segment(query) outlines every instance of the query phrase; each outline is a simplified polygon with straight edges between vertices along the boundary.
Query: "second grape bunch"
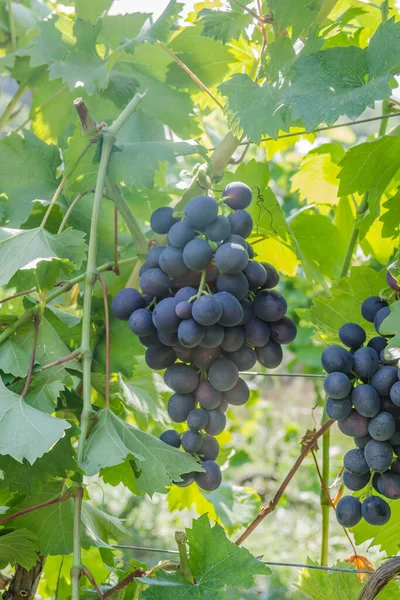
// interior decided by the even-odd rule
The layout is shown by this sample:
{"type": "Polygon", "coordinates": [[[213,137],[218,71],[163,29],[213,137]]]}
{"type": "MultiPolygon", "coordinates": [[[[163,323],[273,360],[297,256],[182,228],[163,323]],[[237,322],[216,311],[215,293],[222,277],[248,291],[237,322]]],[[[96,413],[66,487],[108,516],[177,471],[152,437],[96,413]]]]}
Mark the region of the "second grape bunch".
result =
{"type": "Polygon", "coordinates": [[[219,202],[208,196],[198,196],[189,201],[182,215],[177,215],[171,207],[158,208],[151,216],[150,225],[154,233],[167,236],[167,245],[152,247],[140,272],[140,287],[143,293],[127,288],[120,291],[113,300],[112,309],[115,317],[125,320],[147,349],[145,359],[148,366],[155,370],[165,370],[164,381],[174,392],[168,402],[168,414],[175,423],[187,423],[188,428],[182,435],[171,429],[164,432],[159,439],[170,445],[196,456],[203,466],[204,472],[183,474],[177,486],[187,486],[195,482],[204,490],[211,491],[219,487],[223,478],[217,460],[219,453],[218,436],[226,426],[225,413],[229,405],[244,405],[251,395],[247,384],[239,375],[241,371],[249,371],[258,361],[262,366],[272,369],[278,367],[283,358],[282,345],[292,342],[296,335],[296,324],[286,315],[287,301],[275,288],[279,281],[279,274],[271,264],[258,262],[252,246],[246,241],[253,229],[253,219],[246,209],[252,201],[252,190],[244,183],[234,182],[225,187],[219,202]]]}

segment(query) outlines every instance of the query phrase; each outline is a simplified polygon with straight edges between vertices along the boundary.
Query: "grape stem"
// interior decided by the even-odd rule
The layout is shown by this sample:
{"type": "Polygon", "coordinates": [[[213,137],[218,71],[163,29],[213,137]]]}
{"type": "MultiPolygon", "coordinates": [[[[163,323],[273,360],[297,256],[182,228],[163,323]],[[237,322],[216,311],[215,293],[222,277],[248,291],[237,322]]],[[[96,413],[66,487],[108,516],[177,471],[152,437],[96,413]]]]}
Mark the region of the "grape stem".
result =
{"type": "Polygon", "coordinates": [[[206,285],[206,270],[205,268],[202,272],[201,278],[197,294],[193,295],[189,300],[189,302],[192,302],[198,298],[203,294],[205,285],[206,285]]]}

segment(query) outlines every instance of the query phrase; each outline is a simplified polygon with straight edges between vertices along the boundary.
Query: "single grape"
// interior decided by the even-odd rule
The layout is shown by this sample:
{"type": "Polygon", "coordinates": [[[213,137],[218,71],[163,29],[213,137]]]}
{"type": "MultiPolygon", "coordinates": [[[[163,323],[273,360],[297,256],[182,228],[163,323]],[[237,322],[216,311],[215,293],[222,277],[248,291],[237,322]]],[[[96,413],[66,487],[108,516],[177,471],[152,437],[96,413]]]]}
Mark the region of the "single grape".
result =
{"type": "Polygon", "coordinates": [[[218,407],[222,399],[222,393],[214,388],[208,381],[201,381],[196,389],[195,394],[196,401],[200,403],[201,407],[208,410],[212,410],[218,407]]]}
{"type": "Polygon", "coordinates": [[[176,304],[175,311],[175,313],[179,319],[188,319],[192,317],[192,305],[190,302],[186,301],[181,301],[176,304]]]}
{"type": "Polygon", "coordinates": [[[373,338],[368,342],[367,346],[373,348],[378,354],[379,355],[380,354],[382,350],[384,350],[387,345],[388,342],[386,338],[382,336],[377,336],[373,338]]]}
{"type": "MultiPolygon", "coordinates": [[[[390,309],[387,305],[386,307],[380,309],[376,314],[374,320],[374,325],[375,329],[378,334],[382,335],[381,331],[381,327],[383,322],[390,314],[390,309]]],[[[393,337],[391,336],[385,336],[388,337],[393,337]]]]}
{"type": "Polygon", "coordinates": [[[368,434],[368,427],[369,419],[361,415],[354,409],[353,409],[349,415],[349,416],[344,419],[338,421],[338,426],[341,432],[345,435],[353,437],[361,437],[368,434]]]}
{"type": "Polygon", "coordinates": [[[351,473],[345,470],[343,473],[343,482],[346,487],[352,491],[357,491],[361,490],[369,483],[370,477],[370,471],[369,471],[362,475],[358,474],[351,473]]]}
{"type": "Polygon", "coordinates": [[[376,416],[380,412],[381,406],[381,401],[378,393],[374,387],[368,384],[361,384],[352,391],[351,400],[357,412],[363,416],[371,418],[376,416]]]}
{"type": "Polygon", "coordinates": [[[219,391],[225,392],[231,390],[237,382],[239,377],[238,369],[235,363],[227,359],[221,359],[212,364],[208,372],[208,377],[212,386],[219,391]]]}
{"type": "Polygon", "coordinates": [[[245,337],[244,331],[242,327],[234,327],[224,328],[224,337],[220,347],[228,352],[234,352],[240,349],[243,345],[245,337]]]}
{"type": "Polygon", "coordinates": [[[396,430],[396,420],[390,413],[386,412],[381,412],[370,420],[368,427],[368,431],[372,438],[379,441],[385,441],[389,440],[396,430]]]}
{"type": "Polygon", "coordinates": [[[339,501],[336,507],[336,517],[339,524],[343,527],[349,528],[354,526],[358,524],[362,518],[361,509],[361,505],[360,501],[356,498],[352,496],[343,496],[339,501]]]}
{"type": "Polygon", "coordinates": [[[215,437],[209,436],[207,435],[203,440],[202,445],[198,453],[202,461],[210,460],[215,461],[219,454],[219,444],[215,437]]]}
{"type": "Polygon", "coordinates": [[[368,378],[372,377],[377,370],[379,365],[379,356],[373,348],[363,347],[355,352],[353,357],[354,361],[354,371],[358,374],[360,378],[368,378]]]}
{"type": "MultiPolygon", "coordinates": [[[[386,358],[385,355],[386,350],[384,348],[379,355],[379,359],[381,364],[387,366],[397,366],[399,361],[399,358],[386,358]]],[[[390,353],[389,351],[389,355],[390,357],[390,353]]]]}
{"type": "Polygon", "coordinates": [[[170,332],[166,332],[162,330],[157,330],[157,335],[158,337],[160,342],[166,346],[173,347],[180,343],[179,342],[178,338],[177,331],[170,332]]]}
{"type": "Polygon", "coordinates": [[[378,487],[380,478],[382,474],[377,472],[373,474],[372,481],[372,486],[374,490],[378,493],[380,493],[378,487]]]}
{"type": "Polygon", "coordinates": [[[152,230],[156,233],[161,234],[167,234],[170,229],[179,219],[174,218],[173,215],[174,209],[170,207],[160,207],[153,212],[150,219],[150,226],[152,230]]]}
{"type": "Polygon", "coordinates": [[[229,404],[224,400],[222,400],[220,404],[217,408],[218,411],[225,413],[229,407],[229,404]]]}
{"type": "Polygon", "coordinates": [[[246,243],[246,249],[248,253],[250,259],[253,259],[255,256],[255,252],[253,247],[251,243],[247,242],[246,243]]]}
{"type": "Polygon", "coordinates": [[[147,261],[140,267],[139,272],[139,277],[145,272],[151,268],[147,262],[147,261]]]}
{"type": "Polygon", "coordinates": [[[194,409],[196,404],[194,396],[190,394],[184,394],[174,393],[170,398],[168,402],[167,409],[168,413],[170,417],[174,422],[179,423],[185,422],[187,418],[189,413],[194,409]]]}
{"type": "Polygon", "coordinates": [[[395,459],[397,460],[394,460],[392,464],[391,463],[390,472],[391,472],[399,476],[400,476],[400,461],[399,459],[395,459]]]}
{"type": "Polygon", "coordinates": [[[224,339],[224,329],[220,324],[216,324],[205,328],[205,334],[202,340],[199,345],[206,348],[215,348],[221,346],[224,339]]]}
{"type": "Polygon", "coordinates": [[[213,251],[209,243],[201,239],[194,239],[187,243],[183,250],[183,260],[188,269],[195,271],[199,271],[205,269],[212,259],[213,251]]]}
{"type": "Polygon", "coordinates": [[[176,332],[181,321],[175,311],[177,304],[176,298],[164,298],[154,307],[152,315],[152,321],[157,330],[167,333],[176,332]]]}
{"type": "Polygon", "coordinates": [[[130,328],[132,332],[139,336],[146,336],[152,334],[155,330],[152,319],[152,313],[148,310],[144,308],[140,308],[135,311],[130,315],[128,323],[130,328]]]}
{"type": "Polygon", "coordinates": [[[158,332],[154,331],[149,335],[145,336],[139,336],[139,340],[141,344],[147,348],[160,346],[163,344],[162,343],[158,337],[157,333],[158,332]]]}
{"type": "Polygon", "coordinates": [[[387,306],[387,301],[383,300],[378,296],[373,296],[368,298],[362,303],[361,308],[361,313],[364,319],[372,323],[374,322],[374,319],[378,311],[386,306],[387,306]]]}
{"type": "Polygon", "coordinates": [[[342,420],[348,417],[352,409],[352,403],[348,395],[346,398],[338,400],[332,398],[328,398],[326,402],[326,412],[329,418],[336,420],[342,420]]]}
{"type": "Polygon", "coordinates": [[[350,393],[351,387],[351,382],[347,375],[341,372],[333,372],[328,375],[324,381],[324,389],[328,396],[334,399],[341,399],[346,397],[350,393]]]}
{"type": "Polygon", "coordinates": [[[180,476],[182,480],[181,482],[175,481],[173,482],[176,486],[181,487],[187,487],[193,483],[194,483],[194,472],[189,472],[191,473],[185,473],[180,476]]]}
{"type": "Polygon", "coordinates": [[[400,418],[400,407],[399,407],[392,402],[389,396],[383,396],[385,397],[381,397],[381,411],[390,413],[393,417],[397,419],[400,418]]]}
{"type": "Polygon", "coordinates": [[[297,333],[297,329],[296,325],[292,319],[286,316],[278,321],[271,323],[270,327],[271,331],[271,339],[280,344],[280,345],[284,345],[293,342],[296,337],[297,333]]]}
{"type": "Polygon", "coordinates": [[[240,273],[247,265],[249,261],[247,250],[240,245],[232,242],[226,243],[226,242],[217,249],[214,260],[217,267],[221,273],[234,274],[240,273]]]}
{"type": "Polygon", "coordinates": [[[160,267],[167,275],[172,276],[178,276],[183,275],[189,270],[185,263],[183,259],[183,251],[179,248],[170,245],[164,249],[159,258],[160,267]]]}
{"type": "Polygon", "coordinates": [[[182,221],[177,223],[172,226],[168,233],[168,243],[173,246],[178,248],[182,248],[190,241],[195,238],[195,232],[193,228],[190,224],[185,221],[182,221]]]}
{"type": "Polygon", "coordinates": [[[189,201],[185,207],[184,212],[186,219],[191,226],[197,230],[205,227],[214,221],[218,214],[218,203],[212,198],[203,194],[203,196],[198,196],[189,201]]]}
{"type": "Polygon", "coordinates": [[[225,414],[217,409],[208,411],[208,417],[209,417],[207,426],[204,428],[206,433],[212,436],[218,435],[225,429],[226,423],[226,419],[225,414]]]}
{"type": "Polygon", "coordinates": [[[259,319],[253,319],[245,326],[244,331],[245,339],[248,344],[253,347],[261,347],[265,346],[269,342],[271,334],[271,330],[269,325],[263,321],[259,319]]]}
{"type": "Polygon", "coordinates": [[[353,323],[346,323],[340,327],[339,332],[339,337],[341,342],[346,346],[352,348],[358,348],[363,345],[366,340],[366,334],[364,330],[360,325],[353,323]]]}
{"type": "Polygon", "coordinates": [[[157,268],[151,268],[141,275],[139,280],[140,286],[143,292],[148,295],[161,297],[167,295],[172,284],[171,279],[161,269],[157,268]]]}
{"type": "Polygon", "coordinates": [[[244,183],[240,182],[232,182],[226,186],[222,194],[223,199],[225,204],[226,204],[231,208],[236,210],[239,209],[243,209],[249,206],[251,202],[252,198],[252,193],[251,188],[244,183]],[[231,196],[228,199],[227,196],[231,196]]]}
{"type": "Polygon", "coordinates": [[[174,430],[165,430],[160,436],[160,440],[167,444],[176,448],[180,448],[181,444],[181,439],[178,433],[174,430]]]}
{"type": "Polygon", "coordinates": [[[371,380],[371,384],[378,392],[380,396],[389,396],[392,387],[398,380],[397,369],[391,366],[383,366],[374,374],[371,380]]]}
{"type": "Polygon", "coordinates": [[[362,516],[368,524],[373,525],[381,526],[385,524],[390,520],[391,514],[391,510],[389,505],[386,501],[381,498],[377,496],[369,496],[363,501],[362,506],[362,516]]]}
{"type": "Polygon", "coordinates": [[[136,310],[144,307],[145,303],[139,291],[133,288],[125,288],[120,290],[113,299],[111,306],[111,311],[113,316],[121,320],[128,320],[131,314],[136,310]]]}
{"type": "Polygon", "coordinates": [[[219,321],[219,325],[227,326],[231,327],[239,324],[243,317],[243,310],[238,300],[231,294],[227,292],[219,292],[215,294],[214,293],[214,297],[219,303],[222,307],[222,315],[219,321]]]}
{"type": "Polygon", "coordinates": [[[400,425],[398,422],[396,425],[396,430],[394,434],[388,440],[391,445],[396,447],[400,445],[400,425]]]}
{"type": "Polygon", "coordinates": [[[192,363],[193,359],[192,353],[192,349],[186,348],[180,344],[176,344],[178,345],[173,346],[174,351],[178,359],[185,363],[192,363]]]}
{"type": "Polygon", "coordinates": [[[368,441],[372,440],[372,438],[368,433],[367,435],[359,437],[355,437],[354,440],[355,443],[358,448],[365,448],[365,447],[368,442],[368,441]]]}
{"type": "Polygon", "coordinates": [[[195,473],[195,480],[198,485],[202,489],[206,491],[212,491],[216,489],[221,485],[222,479],[222,475],[219,466],[215,462],[210,460],[207,460],[203,462],[204,473],[198,473],[200,472],[195,473]]]}
{"type": "Polygon", "coordinates": [[[400,499],[400,476],[389,471],[382,474],[379,480],[378,487],[380,493],[387,498],[394,500],[400,499]]]}
{"type": "Polygon", "coordinates": [[[398,282],[395,277],[394,278],[388,270],[386,274],[386,279],[389,287],[397,292],[399,292],[400,291],[400,287],[398,282]]]}
{"type": "Polygon", "coordinates": [[[276,368],[281,364],[283,357],[283,352],[281,346],[273,340],[271,340],[264,346],[256,348],[256,352],[257,358],[261,365],[267,368],[272,369],[276,368]]]}
{"type": "Polygon", "coordinates": [[[279,292],[272,290],[274,291],[261,290],[256,296],[254,300],[254,309],[257,317],[267,322],[274,322],[278,321],[285,316],[287,309],[287,303],[284,297],[279,292]]]}
{"type": "Polygon", "coordinates": [[[162,252],[166,247],[167,246],[162,245],[160,246],[155,246],[151,248],[150,249],[146,257],[146,265],[150,268],[157,268],[160,266],[159,263],[159,258],[162,252]]]}
{"type": "Polygon", "coordinates": [[[196,367],[201,370],[208,370],[215,361],[219,360],[221,356],[221,352],[219,347],[210,347],[212,348],[204,347],[196,347],[192,350],[193,362],[196,367]]]}
{"type": "Polygon", "coordinates": [[[271,289],[277,286],[280,280],[280,277],[278,272],[274,266],[269,263],[265,262],[261,262],[262,265],[266,271],[267,275],[267,280],[263,287],[266,289],[271,289]]]}
{"type": "Polygon", "coordinates": [[[166,368],[175,363],[176,359],[176,355],[174,350],[172,347],[162,346],[156,346],[158,347],[147,348],[145,355],[145,361],[148,367],[153,370],[162,370],[166,368]]]}
{"type": "Polygon", "coordinates": [[[352,370],[353,366],[353,358],[349,351],[340,346],[336,345],[328,346],[322,353],[321,360],[322,366],[327,373],[338,372],[342,372],[348,374],[352,370]]]}
{"type": "Polygon", "coordinates": [[[255,351],[251,348],[244,345],[238,350],[234,352],[230,353],[226,353],[227,357],[234,362],[240,371],[248,371],[254,366],[257,361],[257,355],[255,351]]]}
{"type": "Polygon", "coordinates": [[[249,388],[247,384],[243,379],[239,377],[238,381],[232,389],[227,392],[224,392],[222,395],[223,400],[229,404],[236,406],[240,406],[244,404],[248,401],[250,396],[250,392],[249,388]]]}
{"type": "Polygon", "coordinates": [[[397,406],[400,407],[400,381],[396,381],[392,386],[390,390],[390,398],[393,403],[397,406]]]}
{"type": "Polygon", "coordinates": [[[249,212],[243,209],[239,209],[232,213],[228,217],[231,225],[232,233],[235,234],[240,235],[245,238],[249,237],[252,232],[253,226],[253,220],[249,212]]]}
{"type": "Polygon", "coordinates": [[[367,463],[371,470],[379,472],[384,472],[388,470],[393,460],[393,452],[392,448],[388,442],[383,442],[372,439],[366,445],[364,449],[364,455],[367,463]]]}
{"type": "Polygon", "coordinates": [[[187,430],[182,436],[181,440],[182,448],[188,453],[192,454],[197,453],[200,449],[202,444],[202,440],[203,440],[202,436],[199,432],[191,430],[187,430]]]}
{"type": "Polygon", "coordinates": [[[227,292],[231,294],[240,301],[244,299],[247,295],[249,290],[248,281],[244,274],[242,272],[232,275],[222,273],[218,276],[216,284],[219,292],[227,292]]]}
{"type": "Polygon", "coordinates": [[[370,470],[364,456],[364,450],[358,448],[350,450],[345,454],[344,459],[344,466],[346,470],[353,474],[362,475],[369,473],[370,470]]]}
{"type": "Polygon", "coordinates": [[[250,290],[255,290],[261,287],[266,283],[267,279],[267,273],[265,269],[262,264],[254,260],[250,260],[243,272],[247,279],[250,290]]]}
{"type": "Polygon", "coordinates": [[[201,325],[210,326],[216,324],[220,319],[222,315],[222,306],[214,296],[210,295],[201,296],[194,301],[192,308],[192,315],[194,320],[201,325]]]}
{"type": "Polygon", "coordinates": [[[247,252],[247,244],[248,244],[245,239],[241,236],[236,234],[231,234],[225,239],[223,243],[232,243],[241,245],[247,252]]]}
{"type": "Polygon", "coordinates": [[[187,348],[194,348],[199,345],[203,338],[205,334],[205,328],[197,323],[193,318],[182,320],[178,328],[178,337],[180,344],[187,348]]]}
{"type": "Polygon", "coordinates": [[[207,238],[212,241],[216,242],[220,242],[226,239],[232,232],[231,224],[228,218],[224,216],[217,216],[216,219],[205,228],[204,232],[207,238]]]}
{"type": "Polygon", "coordinates": [[[168,367],[164,375],[164,380],[165,384],[176,392],[185,394],[189,394],[195,390],[199,381],[199,377],[196,371],[192,368],[186,365],[178,363],[168,367]]]}
{"type": "Polygon", "coordinates": [[[253,304],[249,299],[245,298],[240,302],[243,312],[243,316],[239,324],[240,325],[242,326],[247,324],[254,316],[254,311],[253,304]]]}
{"type": "Polygon", "coordinates": [[[207,425],[209,421],[209,412],[202,408],[194,408],[189,414],[187,420],[188,427],[193,430],[198,431],[204,429],[207,425]]]}
{"type": "Polygon", "coordinates": [[[197,294],[197,289],[193,287],[187,286],[185,286],[178,290],[175,295],[175,298],[178,302],[183,301],[189,301],[193,296],[197,294]]]}
{"type": "Polygon", "coordinates": [[[193,294],[197,294],[197,289],[200,284],[202,272],[198,270],[194,271],[188,270],[184,275],[173,277],[173,285],[175,289],[180,289],[186,287],[190,287],[194,286],[196,288],[193,294]]]}

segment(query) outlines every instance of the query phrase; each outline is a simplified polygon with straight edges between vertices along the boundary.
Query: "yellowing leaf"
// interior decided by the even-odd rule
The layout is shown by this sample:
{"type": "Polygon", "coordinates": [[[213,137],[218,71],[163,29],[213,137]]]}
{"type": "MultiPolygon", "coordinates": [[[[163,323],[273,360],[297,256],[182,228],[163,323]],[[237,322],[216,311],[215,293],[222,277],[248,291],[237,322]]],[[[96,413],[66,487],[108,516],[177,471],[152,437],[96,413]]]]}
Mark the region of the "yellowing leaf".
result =
{"type": "Polygon", "coordinates": [[[199,515],[208,514],[210,519],[217,521],[218,519],[216,511],[213,505],[201,492],[199,488],[195,483],[189,486],[184,488],[176,486],[171,487],[168,494],[168,507],[170,511],[179,510],[190,509],[194,506],[195,510],[199,515]]]}
{"type": "Polygon", "coordinates": [[[305,200],[309,204],[335,204],[339,202],[338,193],[339,180],[336,178],[340,170],[338,163],[345,153],[339,144],[326,144],[316,149],[311,151],[301,162],[299,170],[292,179],[291,188],[291,192],[298,191],[301,200],[305,200]]]}
{"type": "Polygon", "coordinates": [[[254,244],[254,248],[257,254],[257,260],[264,262],[270,262],[276,267],[279,272],[290,277],[294,277],[296,273],[299,262],[295,252],[286,244],[282,242],[277,238],[268,238],[254,244]]]}

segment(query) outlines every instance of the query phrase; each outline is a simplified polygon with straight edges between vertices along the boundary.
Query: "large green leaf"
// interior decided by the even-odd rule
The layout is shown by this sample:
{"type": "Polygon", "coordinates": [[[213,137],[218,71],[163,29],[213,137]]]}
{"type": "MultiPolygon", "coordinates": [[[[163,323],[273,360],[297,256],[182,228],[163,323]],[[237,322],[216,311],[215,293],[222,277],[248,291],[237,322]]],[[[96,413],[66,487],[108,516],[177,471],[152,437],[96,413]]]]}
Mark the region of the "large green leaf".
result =
{"type": "Polygon", "coordinates": [[[0,535],[0,567],[4,568],[9,564],[13,565],[16,563],[20,565],[27,570],[29,570],[35,565],[38,560],[38,554],[37,537],[30,531],[26,529],[20,529],[20,530],[0,535]]]}
{"type": "Polygon", "coordinates": [[[301,200],[306,200],[308,204],[335,204],[339,202],[338,193],[338,187],[339,183],[337,176],[340,170],[338,164],[344,155],[344,151],[342,147],[339,143],[332,143],[328,144],[323,144],[309,152],[303,159],[297,172],[293,177],[291,181],[291,191],[298,191],[301,200]]]}
{"type": "Polygon", "coordinates": [[[5,373],[9,373],[17,377],[25,377],[29,371],[31,356],[27,351],[16,344],[12,339],[8,339],[4,343],[0,345],[0,369],[5,373]]]}
{"type": "Polygon", "coordinates": [[[252,18],[250,14],[237,11],[223,11],[204,9],[198,13],[202,26],[202,35],[227,44],[232,39],[238,39],[244,32],[247,26],[251,24],[252,18]]]}
{"type": "Polygon", "coordinates": [[[53,17],[49,19],[38,22],[39,33],[40,34],[34,37],[31,44],[28,48],[26,53],[30,56],[30,63],[32,67],[47,65],[58,60],[62,60],[69,49],[69,47],[62,38],[62,33],[55,27],[56,17],[53,17]]]}
{"type": "Polygon", "coordinates": [[[150,419],[163,423],[167,422],[167,415],[163,404],[160,398],[159,392],[155,384],[157,375],[148,370],[143,373],[141,368],[140,373],[135,371],[134,376],[125,381],[120,377],[121,394],[125,404],[130,410],[144,415],[146,419],[150,419]]]}
{"type": "Polygon", "coordinates": [[[248,588],[254,584],[253,577],[257,575],[266,575],[270,573],[269,569],[250,554],[247,550],[236,545],[228,540],[224,531],[220,525],[211,526],[206,514],[192,522],[192,529],[186,529],[190,555],[189,561],[192,573],[196,580],[196,584],[190,584],[178,573],[171,575],[158,570],[155,578],[146,577],[141,581],[151,586],[143,592],[143,600],[179,600],[184,599],[221,600],[226,598],[225,589],[229,587],[248,588]]]}
{"type": "Polygon", "coordinates": [[[0,285],[7,284],[11,278],[20,268],[34,268],[40,260],[59,259],[67,259],[78,268],[81,266],[86,254],[86,246],[83,233],[70,228],[57,235],[51,234],[47,230],[40,228],[25,230],[12,230],[4,228],[0,228],[0,285]]]}
{"type": "Polygon", "coordinates": [[[75,7],[76,17],[83,20],[88,21],[93,25],[96,23],[101,14],[109,9],[112,3],[112,0],[76,0],[75,7]]]}
{"type": "Polygon", "coordinates": [[[151,495],[155,492],[166,493],[166,486],[171,485],[172,480],[178,480],[181,474],[193,471],[202,471],[202,468],[193,457],[167,445],[158,439],[133,427],[119,418],[108,410],[102,410],[99,414],[98,422],[87,441],[83,466],[88,475],[93,475],[103,469],[121,464],[129,456],[133,456],[143,470],[137,482],[138,487],[141,492],[151,495]]]}
{"type": "Polygon", "coordinates": [[[274,18],[274,26],[276,31],[281,32],[288,27],[292,27],[292,37],[294,42],[304,31],[307,31],[316,20],[323,4],[323,0],[299,0],[294,3],[290,0],[267,0],[267,7],[273,12],[274,18]]]}

